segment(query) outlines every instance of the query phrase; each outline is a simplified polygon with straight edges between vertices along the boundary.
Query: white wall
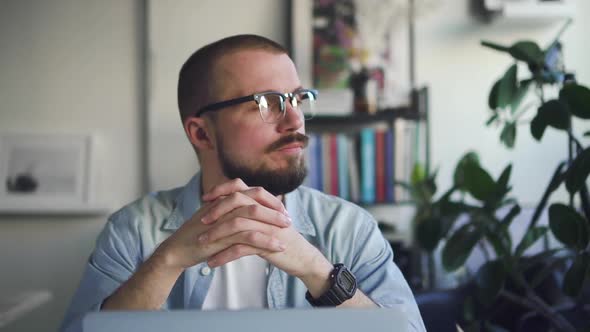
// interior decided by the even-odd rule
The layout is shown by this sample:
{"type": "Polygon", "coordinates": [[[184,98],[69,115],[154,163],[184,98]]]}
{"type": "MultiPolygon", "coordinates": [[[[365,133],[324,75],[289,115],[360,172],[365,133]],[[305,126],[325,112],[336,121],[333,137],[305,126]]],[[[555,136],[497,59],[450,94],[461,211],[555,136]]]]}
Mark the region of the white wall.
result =
{"type": "MultiPolygon", "coordinates": [[[[93,133],[100,139],[102,147],[101,180],[97,196],[112,207],[118,207],[138,196],[140,189],[139,136],[140,128],[137,74],[138,56],[137,37],[137,3],[132,0],[87,1],[65,0],[40,1],[28,0],[0,0],[0,131],[43,133],[93,133]]],[[[0,216],[0,296],[9,290],[34,288],[52,290],[54,299],[23,319],[5,327],[2,331],[56,331],[79,280],[85,262],[93,247],[96,238],[107,217],[37,216],[0,216]]]]}
{"type": "MultiPolygon", "coordinates": [[[[468,1],[445,0],[432,12],[417,22],[417,79],[430,87],[432,166],[441,166],[438,178],[441,190],[450,188],[452,181],[452,173],[459,158],[470,148],[479,152],[484,166],[497,178],[502,170],[508,163],[513,162],[512,178],[513,194],[528,206],[534,205],[540,198],[560,158],[567,157],[566,140],[563,134],[552,129],[546,131],[541,144],[531,138],[529,126],[518,127],[516,147],[510,152],[499,143],[500,129],[486,128],[485,123],[490,115],[487,106],[487,96],[492,85],[512,63],[510,56],[480,46],[480,39],[490,40],[509,45],[520,39],[536,40],[542,47],[551,42],[561,26],[560,22],[549,24],[520,25],[498,22],[488,25],[475,21],[468,13],[468,1]]],[[[563,37],[566,67],[575,70],[580,83],[590,86],[590,50],[587,33],[590,29],[590,22],[586,19],[590,13],[590,1],[577,1],[577,8],[573,23],[563,37]]],[[[575,123],[574,129],[579,134],[589,129],[588,123],[583,129],[581,123],[575,123]]],[[[567,196],[563,190],[555,198],[562,200],[567,196]]]]}

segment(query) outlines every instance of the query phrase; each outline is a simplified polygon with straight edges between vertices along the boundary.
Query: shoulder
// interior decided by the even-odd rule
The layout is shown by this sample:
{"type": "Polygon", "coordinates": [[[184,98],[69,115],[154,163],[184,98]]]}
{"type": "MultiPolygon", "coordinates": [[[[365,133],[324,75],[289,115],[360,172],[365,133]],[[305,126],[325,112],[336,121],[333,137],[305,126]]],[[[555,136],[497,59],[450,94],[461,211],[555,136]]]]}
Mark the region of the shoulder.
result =
{"type": "Polygon", "coordinates": [[[174,210],[176,203],[176,198],[180,194],[182,187],[169,190],[150,193],[126,205],[117,211],[110,215],[104,229],[99,237],[98,242],[123,242],[128,246],[133,244],[138,245],[145,246],[149,248],[153,247],[166,236],[161,230],[163,226],[174,210]]]}
{"type": "Polygon", "coordinates": [[[303,206],[307,209],[325,216],[342,216],[344,215],[352,217],[358,217],[363,220],[374,221],[373,216],[367,211],[356,204],[336,196],[326,194],[310,187],[301,186],[296,190],[303,206]]]}

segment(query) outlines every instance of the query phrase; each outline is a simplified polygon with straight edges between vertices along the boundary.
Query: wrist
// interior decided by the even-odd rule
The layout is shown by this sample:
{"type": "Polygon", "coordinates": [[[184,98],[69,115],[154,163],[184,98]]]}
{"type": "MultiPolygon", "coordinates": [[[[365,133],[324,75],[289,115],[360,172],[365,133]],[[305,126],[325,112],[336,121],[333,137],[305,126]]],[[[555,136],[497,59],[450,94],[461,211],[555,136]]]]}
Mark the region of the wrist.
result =
{"type": "Polygon", "coordinates": [[[300,278],[307,288],[312,296],[319,297],[329,289],[330,285],[330,274],[334,267],[323,255],[318,255],[309,266],[310,267],[300,278]]]}
{"type": "Polygon", "coordinates": [[[184,271],[184,267],[179,265],[176,256],[173,251],[166,246],[162,245],[156,249],[152,255],[148,260],[149,263],[153,268],[163,272],[164,273],[170,275],[180,275],[184,271]]]}

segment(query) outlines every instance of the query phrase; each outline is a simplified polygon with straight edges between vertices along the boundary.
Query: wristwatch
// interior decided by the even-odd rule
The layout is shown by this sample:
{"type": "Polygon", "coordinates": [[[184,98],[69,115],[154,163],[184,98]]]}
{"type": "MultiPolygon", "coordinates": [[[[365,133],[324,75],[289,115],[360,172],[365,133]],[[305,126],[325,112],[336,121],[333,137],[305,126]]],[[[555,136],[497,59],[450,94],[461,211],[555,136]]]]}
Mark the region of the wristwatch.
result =
{"type": "Polygon", "coordinates": [[[306,293],[306,299],[313,307],[326,307],[337,306],[350,299],[353,297],[357,289],[356,277],[342,264],[335,264],[333,269],[329,277],[330,287],[326,292],[316,299],[312,297],[308,290],[306,293]]]}

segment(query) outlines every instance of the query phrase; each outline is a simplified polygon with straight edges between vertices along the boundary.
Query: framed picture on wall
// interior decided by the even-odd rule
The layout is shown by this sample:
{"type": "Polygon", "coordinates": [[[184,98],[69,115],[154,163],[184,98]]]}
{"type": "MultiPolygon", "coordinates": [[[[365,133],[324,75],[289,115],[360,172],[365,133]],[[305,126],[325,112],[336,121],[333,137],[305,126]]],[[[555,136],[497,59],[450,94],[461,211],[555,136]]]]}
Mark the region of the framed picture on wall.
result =
{"type": "Polygon", "coordinates": [[[358,1],[352,0],[291,0],[291,22],[290,51],[299,73],[303,85],[317,88],[320,94],[317,103],[318,113],[348,113],[353,111],[353,96],[350,79],[364,68],[375,86],[376,102],[380,109],[408,105],[411,87],[408,39],[408,0],[375,1],[371,0],[358,1]]]}
{"type": "Polygon", "coordinates": [[[92,138],[88,135],[52,135],[0,134],[0,212],[7,212],[14,213],[43,210],[60,211],[66,212],[72,209],[79,209],[90,205],[91,165],[91,156],[92,138]]]}

